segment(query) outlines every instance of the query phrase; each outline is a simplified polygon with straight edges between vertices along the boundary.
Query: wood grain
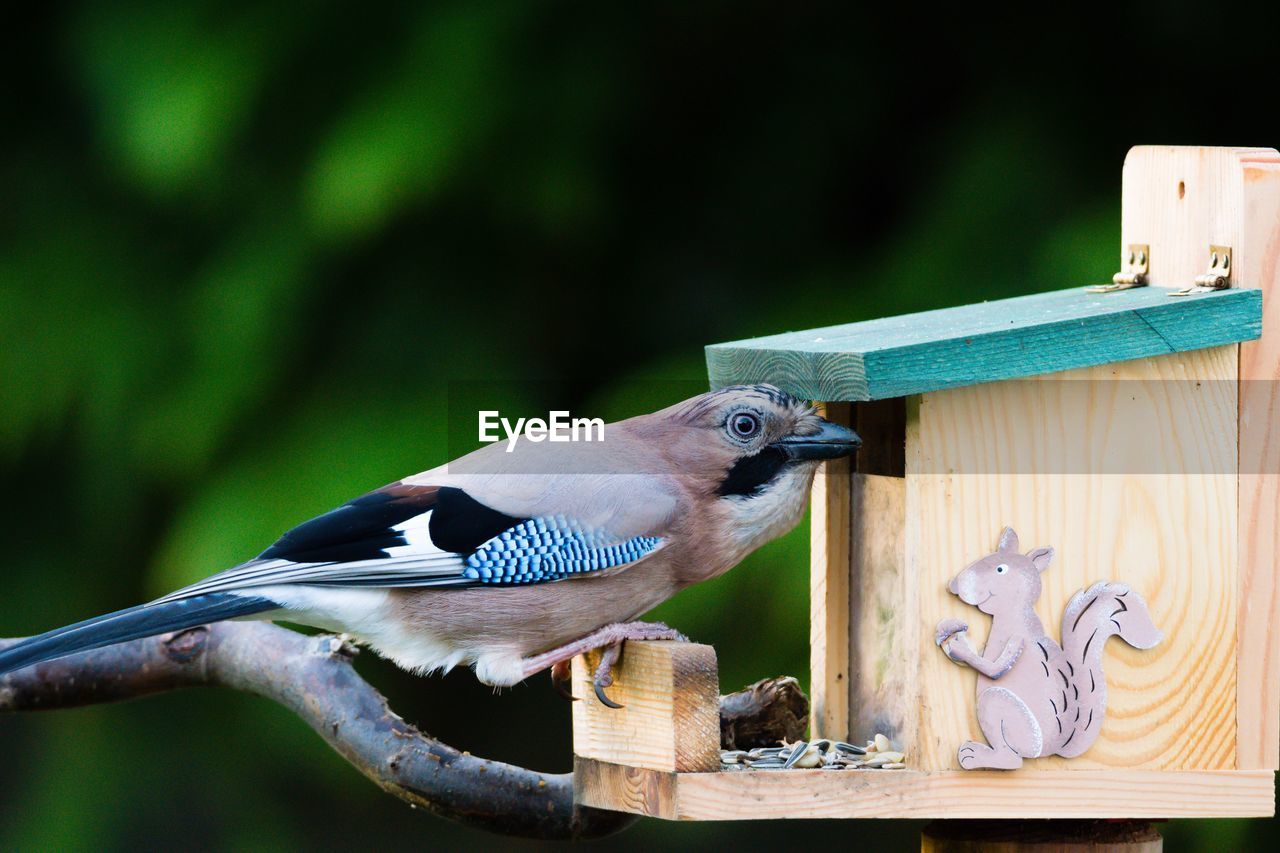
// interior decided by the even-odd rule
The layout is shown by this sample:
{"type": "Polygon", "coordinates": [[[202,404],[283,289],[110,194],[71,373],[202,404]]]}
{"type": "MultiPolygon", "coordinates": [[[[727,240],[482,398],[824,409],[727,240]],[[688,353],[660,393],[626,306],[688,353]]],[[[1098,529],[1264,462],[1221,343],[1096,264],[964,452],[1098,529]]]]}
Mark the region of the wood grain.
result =
{"type": "Polygon", "coordinates": [[[1238,766],[1243,769],[1280,769],[1280,589],[1276,568],[1280,561],[1280,383],[1280,156],[1273,148],[1240,152],[1239,157],[1243,178],[1241,209],[1242,234],[1233,259],[1242,287],[1260,287],[1264,296],[1263,336],[1260,340],[1242,345],[1240,355],[1240,603],[1238,683],[1249,686],[1240,693],[1238,708],[1238,766]]]}
{"type": "Polygon", "coordinates": [[[1274,814],[1274,776],[1267,771],[1024,770],[1012,772],[935,771],[750,771],[707,773],[664,773],[579,760],[574,771],[584,773],[578,790],[579,804],[678,820],[745,820],[794,818],[973,819],[1066,819],[1222,817],[1265,817],[1274,814]]]}
{"type": "Polygon", "coordinates": [[[598,702],[592,687],[592,675],[600,658],[598,651],[574,659],[572,676],[574,752],[581,756],[648,769],[696,772],[719,769],[719,688],[714,648],[694,643],[627,641],[620,664],[614,668],[615,683],[608,691],[610,698],[625,707],[611,710],[598,702]]]}
{"type": "MultiPolygon", "coordinates": [[[[705,349],[712,386],[765,381],[811,399],[856,401],[877,400],[1233,343],[1255,338],[1260,334],[1261,306],[1258,291],[1232,289],[1172,300],[1161,288],[1141,288],[1104,294],[1086,293],[1083,282],[1071,289],[710,346],[705,349]]],[[[1207,269],[1208,245],[1204,245],[1200,265],[1207,269]]]]}
{"type": "Polygon", "coordinates": [[[600,808],[667,819],[676,819],[676,773],[659,771],[608,763],[575,755],[573,776],[575,802],[579,804],[598,803],[600,808]]]}
{"type": "Polygon", "coordinates": [[[851,532],[850,559],[847,572],[850,578],[848,633],[849,682],[849,739],[858,743],[882,732],[898,745],[915,743],[918,716],[917,685],[918,638],[913,626],[918,623],[919,579],[907,571],[904,555],[906,516],[906,478],[854,473],[850,485],[851,532]]]}
{"type": "Polygon", "coordinates": [[[1030,381],[1003,382],[924,395],[909,434],[907,516],[920,520],[907,542],[907,569],[920,579],[920,739],[909,761],[925,770],[954,768],[956,747],[980,734],[974,714],[975,672],[954,665],[932,646],[933,627],[945,616],[967,621],[974,647],[982,648],[991,620],[946,591],[946,583],[968,563],[993,551],[1001,527],[1011,525],[1020,533],[1023,550],[1052,545],[1057,551],[1036,609],[1049,634],[1057,636],[1064,606],[1074,591],[1100,579],[1130,583],[1146,599],[1165,640],[1153,650],[1139,651],[1114,640],[1106,648],[1104,669],[1109,688],[1107,715],[1099,740],[1085,755],[1071,760],[1048,758],[1033,761],[1035,768],[1226,769],[1236,763],[1236,669],[1237,529],[1236,477],[1237,347],[1223,347],[1056,374],[1030,381]]]}
{"type": "MultiPolygon", "coordinates": [[[[849,735],[849,686],[850,526],[850,462],[847,458],[824,462],[813,483],[810,523],[811,534],[810,615],[811,731],[827,737],[846,739],[849,735]]],[[[850,426],[852,414],[850,403],[827,403],[820,406],[824,416],[836,423],[850,426]]]]}

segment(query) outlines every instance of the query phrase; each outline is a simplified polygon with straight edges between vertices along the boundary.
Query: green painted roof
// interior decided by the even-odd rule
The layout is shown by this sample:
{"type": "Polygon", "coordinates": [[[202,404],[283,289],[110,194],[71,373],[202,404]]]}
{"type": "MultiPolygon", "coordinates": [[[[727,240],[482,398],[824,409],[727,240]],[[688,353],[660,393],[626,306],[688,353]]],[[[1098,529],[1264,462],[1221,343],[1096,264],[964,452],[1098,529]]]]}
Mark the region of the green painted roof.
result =
{"type": "Polygon", "coordinates": [[[1144,287],[1101,294],[1078,288],[707,346],[706,355],[712,387],[766,381],[808,399],[832,401],[874,400],[1240,342],[1258,338],[1261,332],[1261,290],[1231,289],[1171,299],[1166,288],[1144,287]]]}

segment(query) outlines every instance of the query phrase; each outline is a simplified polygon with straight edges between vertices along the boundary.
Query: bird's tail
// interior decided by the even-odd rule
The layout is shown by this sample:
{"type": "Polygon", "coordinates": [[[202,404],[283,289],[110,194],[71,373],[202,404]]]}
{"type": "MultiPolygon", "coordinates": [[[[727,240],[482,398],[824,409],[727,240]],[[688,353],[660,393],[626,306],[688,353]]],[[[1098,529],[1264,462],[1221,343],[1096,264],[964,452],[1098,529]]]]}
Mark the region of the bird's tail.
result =
{"type": "Polygon", "coordinates": [[[0,675],[34,664],[75,653],[222,620],[255,614],[279,608],[277,603],[267,598],[223,592],[203,595],[161,603],[146,604],[100,616],[29,638],[0,652],[0,675]]]}

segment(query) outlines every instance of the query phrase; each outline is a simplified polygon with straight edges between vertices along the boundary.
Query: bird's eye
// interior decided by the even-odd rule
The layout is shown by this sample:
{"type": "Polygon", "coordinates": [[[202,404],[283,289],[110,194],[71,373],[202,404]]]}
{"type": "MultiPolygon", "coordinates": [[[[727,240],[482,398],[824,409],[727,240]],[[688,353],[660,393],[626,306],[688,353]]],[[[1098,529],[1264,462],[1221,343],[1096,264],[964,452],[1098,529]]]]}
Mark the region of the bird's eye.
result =
{"type": "Polygon", "coordinates": [[[739,413],[732,416],[729,421],[729,428],[735,438],[742,439],[749,439],[755,436],[761,430],[761,424],[759,418],[749,413],[739,413]]]}
{"type": "Polygon", "coordinates": [[[1002,574],[1008,571],[1008,566],[1004,564],[996,566],[995,572],[1002,574]]]}

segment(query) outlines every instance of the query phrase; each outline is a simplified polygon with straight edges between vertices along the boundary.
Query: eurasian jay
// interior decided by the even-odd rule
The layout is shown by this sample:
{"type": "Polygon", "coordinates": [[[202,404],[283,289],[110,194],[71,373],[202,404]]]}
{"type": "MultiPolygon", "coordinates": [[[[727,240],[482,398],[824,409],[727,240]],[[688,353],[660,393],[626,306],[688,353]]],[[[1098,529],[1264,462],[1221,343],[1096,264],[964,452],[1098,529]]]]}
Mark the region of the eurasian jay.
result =
{"type": "Polygon", "coordinates": [[[769,384],[718,389],[653,413],[606,425],[603,441],[550,443],[491,444],[444,466],[391,483],[293,528],[258,557],[151,602],[38,635],[0,653],[0,673],[85,650],[232,618],[281,619],[346,633],[409,671],[425,673],[469,663],[480,681],[495,686],[512,685],[546,668],[561,685],[573,656],[599,647],[605,650],[593,681],[602,703],[624,640],[684,638],[664,625],[631,621],[689,585],[719,576],[761,545],[793,528],[801,520],[818,463],[854,453],[861,441],[851,429],[825,421],[805,403],[769,384]]]}

